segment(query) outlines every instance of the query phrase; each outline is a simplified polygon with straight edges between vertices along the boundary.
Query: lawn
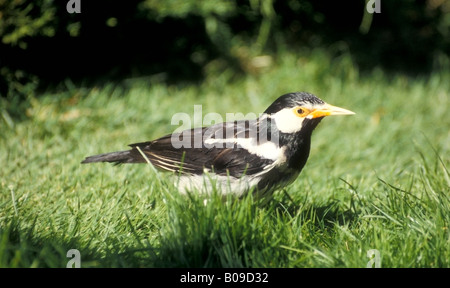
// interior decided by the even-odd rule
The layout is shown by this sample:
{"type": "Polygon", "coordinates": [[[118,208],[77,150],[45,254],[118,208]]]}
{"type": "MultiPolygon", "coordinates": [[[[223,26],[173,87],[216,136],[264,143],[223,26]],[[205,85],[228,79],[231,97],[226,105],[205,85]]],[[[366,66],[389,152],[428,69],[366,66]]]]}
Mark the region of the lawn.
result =
{"type": "Polygon", "coordinates": [[[379,69],[361,74],[347,55],[332,59],[319,50],[302,56],[288,53],[273,60],[272,66],[258,75],[236,76],[231,69],[220,70],[217,63],[209,64],[204,82],[172,85],[161,81],[159,76],[131,79],[88,88],[66,81],[66,89],[30,96],[23,120],[15,119],[2,107],[0,123],[0,161],[3,166],[0,170],[0,267],[66,267],[68,249],[79,250],[81,267],[366,267],[374,250],[378,252],[377,265],[383,267],[450,267],[450,176],[449,172],[450,152],[450,71],[436,71],[430,75],[413,77],[394,73],[388,74],[379,69]],[[214,112],[225,117],[226,113],[260,113],[280,95],[295,91],[309,91],[331,104],[354,111],[357,115],[325,118],[313,134],[311,155],[302,173],[293,184],[278,192],[267,206],[261,206],[250,195],[239,201],[224,201],[214,192],[205,203],[205,195],[180,196],[174,188],[167,174],[155,171],[148,165],[79,164],[85,156],[126,149],[128,144],[150,140],[170,133],[179,126],[171,124],[172,116],[179,111],[193,115],[195,105],[202,105],[203,114],[214,112]]]}

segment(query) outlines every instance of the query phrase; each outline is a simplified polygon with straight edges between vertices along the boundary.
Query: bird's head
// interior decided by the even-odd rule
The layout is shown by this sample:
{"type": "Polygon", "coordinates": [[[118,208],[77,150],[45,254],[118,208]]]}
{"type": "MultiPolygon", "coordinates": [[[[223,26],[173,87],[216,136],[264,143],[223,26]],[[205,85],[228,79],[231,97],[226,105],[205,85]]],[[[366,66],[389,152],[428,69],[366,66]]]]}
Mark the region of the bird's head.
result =
{"type": "Polygon", "coordinates": [[[311,132],[323,117],[333,115],[350,115],[355,114],[354,112],[328,104],[311,93],[303,92],[296,92],[283,95],[276,100],[266,109],[264,113],[269,114],[271,119],[274,119],[278,130],[283,133],[297,133],[304,127],[311,127],[311,132]]]}

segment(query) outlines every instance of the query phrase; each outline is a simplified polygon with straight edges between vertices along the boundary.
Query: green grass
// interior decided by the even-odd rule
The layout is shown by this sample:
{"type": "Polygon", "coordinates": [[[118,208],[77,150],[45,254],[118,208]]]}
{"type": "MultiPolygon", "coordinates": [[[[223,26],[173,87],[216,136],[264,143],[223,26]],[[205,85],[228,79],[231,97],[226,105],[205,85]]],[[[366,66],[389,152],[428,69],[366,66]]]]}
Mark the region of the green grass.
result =
{"type": "Polygon", "coordinates": [[[73,248],[81,252],[81,267],[367,267],[367,250],[376,249],[380,252],[382,267],[450,267],[450,192],[449,157],[450,153],[449,72],[444,70],[425,77],[412,78],[400,75],[386,75],[378,69],[362,77],[347,55],[331,60],[320,51],[301,58],[286,53],[269,70],[259,75],[233,78],[231,69],[218,72],[211,66],[209,75],[202,84],[168,85],[151,78],[124,81],[123,85],[109,84],[99,88],[73,87],[69,81],[67,91],[56,94],[46,93],[38,98],[31,98],[26,120],[14,122],[3,109],[0,121],[1,168],[0,173],[0,267],[66,267],[66,252],[73,248]],[[240,201],[223,201],[214,193],[205,205],[203,195],[179,196],[166,174],[154,173],[149,165],[130,165],[114,166],[107,164],[79,165],[84,156],[124,149],[127,144],[150,140],[171,132],[178,126],[171,126],[172,114],[179,112],[193,113],[193,104],[203,104],[203,113],[216,112],[224,116],[226,112],[260,113],[279,95],[294,91],[311,91],[329,103],[357,112],[354,116],[330,117],[321,122],[313,135],[311,156],[302,173],[294,184],[277,193],[268,205],[261,207],[249,196],[240,201]]]}

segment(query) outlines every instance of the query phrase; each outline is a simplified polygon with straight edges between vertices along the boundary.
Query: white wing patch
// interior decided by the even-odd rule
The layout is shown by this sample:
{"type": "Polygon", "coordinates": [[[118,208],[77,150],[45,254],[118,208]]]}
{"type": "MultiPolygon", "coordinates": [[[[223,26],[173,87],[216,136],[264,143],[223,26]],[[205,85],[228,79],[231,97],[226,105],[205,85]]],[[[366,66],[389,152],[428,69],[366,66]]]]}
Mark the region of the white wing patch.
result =
{"type": "Polygon", "coordinates": [[[247,150],[248,152],[256,155],[263,158],[268,159],[275,161],[285,161],[285,156],[284,152],[285,148],[281,148],[273,142],[268,141],[261,144],[256,144],[256,139],[252,138],[237,138],[215,139],[211,138],[206,140],[205,139],[205,144],[212,145],[219,145],[219,147],[224,147],[228,143],[232,143],[237,144],[238,148],[242,148],[247,150]]]}

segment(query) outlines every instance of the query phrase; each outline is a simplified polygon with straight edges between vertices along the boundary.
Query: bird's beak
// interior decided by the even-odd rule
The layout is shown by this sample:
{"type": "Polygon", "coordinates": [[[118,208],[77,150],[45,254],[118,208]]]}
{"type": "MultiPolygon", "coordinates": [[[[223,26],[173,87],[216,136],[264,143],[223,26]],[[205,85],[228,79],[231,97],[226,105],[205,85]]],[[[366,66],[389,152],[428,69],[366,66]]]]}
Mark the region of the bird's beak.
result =
{"type": "Polygon", "coordinates": [[[355,114],[355,113],[349,110],[338,107],[329,104],[325,104],[320,107],[316,109],[308,115],[308,118],[316,118],[328,116],[333,115],[351,115],[355,114]]]}

